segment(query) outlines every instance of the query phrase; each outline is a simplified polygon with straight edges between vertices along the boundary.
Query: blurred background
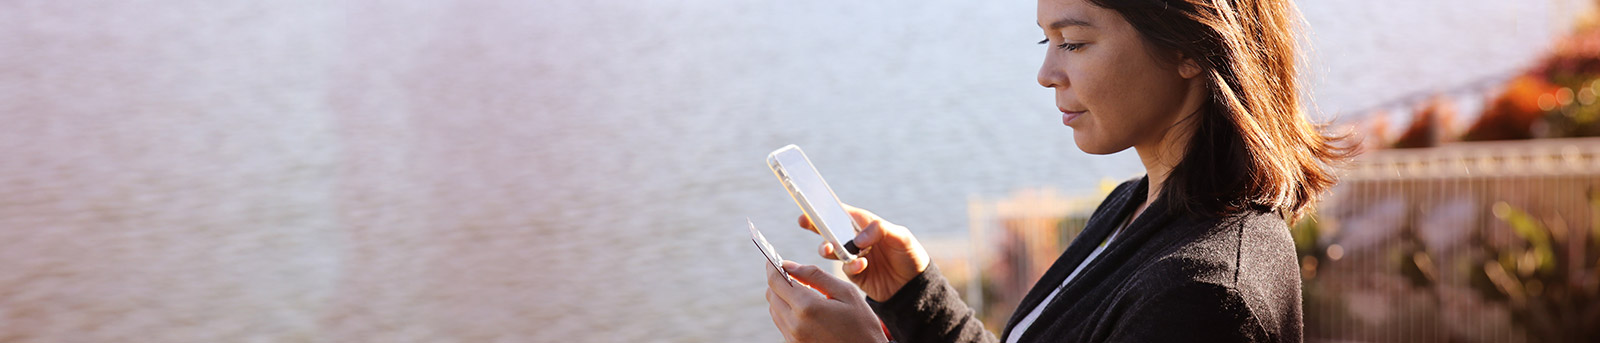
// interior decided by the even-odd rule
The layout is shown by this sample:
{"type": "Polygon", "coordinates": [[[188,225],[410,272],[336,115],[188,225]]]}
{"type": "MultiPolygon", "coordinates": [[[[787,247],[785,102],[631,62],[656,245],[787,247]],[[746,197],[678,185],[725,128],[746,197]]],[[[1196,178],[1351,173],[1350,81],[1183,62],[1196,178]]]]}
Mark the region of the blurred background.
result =
{"type": "MultiPolygon", "coordinates": [[[[1032,1],[442,1],[8,1],[0,9],[0,342],[740,342],[781,340],[767,315],[762,257],[748,241],[745,218],[750,218],[786,258],[818,265],[817,237],[794,226],[798,209],[764,164],[765,153],[787,144],[802,145],[841,199],[911,228],[995,330],[1111,185],[1143,172],[1132,152],[1093,157],[1078,151],[1035,73],[1044,53],[1032,1]]],[[[1347,167],[1345,181],[1313,216],[1295,227],[1305,281],[1307,339],[1315,341],[1595,341],[1600,323],[1600,139],[1600,104],[1600,45],[1593,0],[1354,1],[1299,1],[1307,23],[1305,75],[1316,119],[1362,136],[1369,152],[1347,167]]]]}

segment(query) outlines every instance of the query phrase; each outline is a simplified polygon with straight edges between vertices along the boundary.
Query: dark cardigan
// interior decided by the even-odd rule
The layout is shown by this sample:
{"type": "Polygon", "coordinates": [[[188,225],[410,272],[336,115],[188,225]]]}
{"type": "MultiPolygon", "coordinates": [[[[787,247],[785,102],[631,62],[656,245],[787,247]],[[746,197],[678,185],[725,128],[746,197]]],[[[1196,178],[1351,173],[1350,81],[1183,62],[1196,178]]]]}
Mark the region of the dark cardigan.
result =
{"type": "MultiPolygon", "coordinates": [[[[1120,235],[1044,308],[1040,316],[1021,337],[1019,342],[1298,342],[1302,340],[1301,283],[1293,242],[1284,219],[1276,213],[1251,211],[1218,217],[1174,214],[1157,201],[1126,228],[1120,235]]],[[[932,265],[884,303],[867,300],[898,342],[997,342],[1001,340],[986,330],[936,267],[932,265]]],[[[1003,338],[1080,264],[1146,197],[1147,181],[1143,178],[1122,183],[1095,210],[1083,231],[1029,291],[1006,324],[1003,338]]]]}

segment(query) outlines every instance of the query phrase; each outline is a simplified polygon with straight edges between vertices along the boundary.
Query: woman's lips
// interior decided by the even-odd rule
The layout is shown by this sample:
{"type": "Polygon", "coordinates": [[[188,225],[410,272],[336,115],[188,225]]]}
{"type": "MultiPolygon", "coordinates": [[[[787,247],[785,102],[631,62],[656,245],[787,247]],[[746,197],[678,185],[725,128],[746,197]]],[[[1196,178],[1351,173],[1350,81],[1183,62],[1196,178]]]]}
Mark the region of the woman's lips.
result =
{"type": "Polygon", "coordinates": [[[1083,114],[1088,111],[1070,111],[1062,110],[1063,116],[1063,124],[1070,126],[1072,122],[1083,114]]]}

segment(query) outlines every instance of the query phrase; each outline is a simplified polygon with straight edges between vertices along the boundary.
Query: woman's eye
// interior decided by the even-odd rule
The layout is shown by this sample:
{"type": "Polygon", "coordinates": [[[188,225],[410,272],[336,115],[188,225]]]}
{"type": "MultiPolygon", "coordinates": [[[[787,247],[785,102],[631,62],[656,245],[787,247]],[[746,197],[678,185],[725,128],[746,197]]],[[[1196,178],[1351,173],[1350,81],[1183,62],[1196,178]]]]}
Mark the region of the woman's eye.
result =
{"type": "MultiPolygon", "coordinates": [[[[1058,48],[1069,51],[1075,51],[1081,48],[1086,44],[1083,43],[1065,43],[1057,45],[1058,48]]],[[[1049,43],[1049,39],[1045,38],[1037,43],[1042,45],[1048,43],[1049,43]]]]}

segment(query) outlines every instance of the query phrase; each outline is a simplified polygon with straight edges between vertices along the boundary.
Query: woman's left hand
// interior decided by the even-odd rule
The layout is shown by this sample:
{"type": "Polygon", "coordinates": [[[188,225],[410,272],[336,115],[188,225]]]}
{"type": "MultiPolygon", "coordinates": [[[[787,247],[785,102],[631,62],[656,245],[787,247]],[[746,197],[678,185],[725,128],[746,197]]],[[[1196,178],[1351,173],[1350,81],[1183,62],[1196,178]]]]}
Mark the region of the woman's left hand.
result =
{"type": "Polygon", "coordinates": [[[877,318],[858,289],[848,281],[833,277],[814,265],[803,265],[790,261],[783,261],[783,267],[798,283],[790,282],[768,264],[767,271],[769,289],[766,295],[772,320],[788,342],[867,342],[876,343],[887,342],[877,318]]]}

